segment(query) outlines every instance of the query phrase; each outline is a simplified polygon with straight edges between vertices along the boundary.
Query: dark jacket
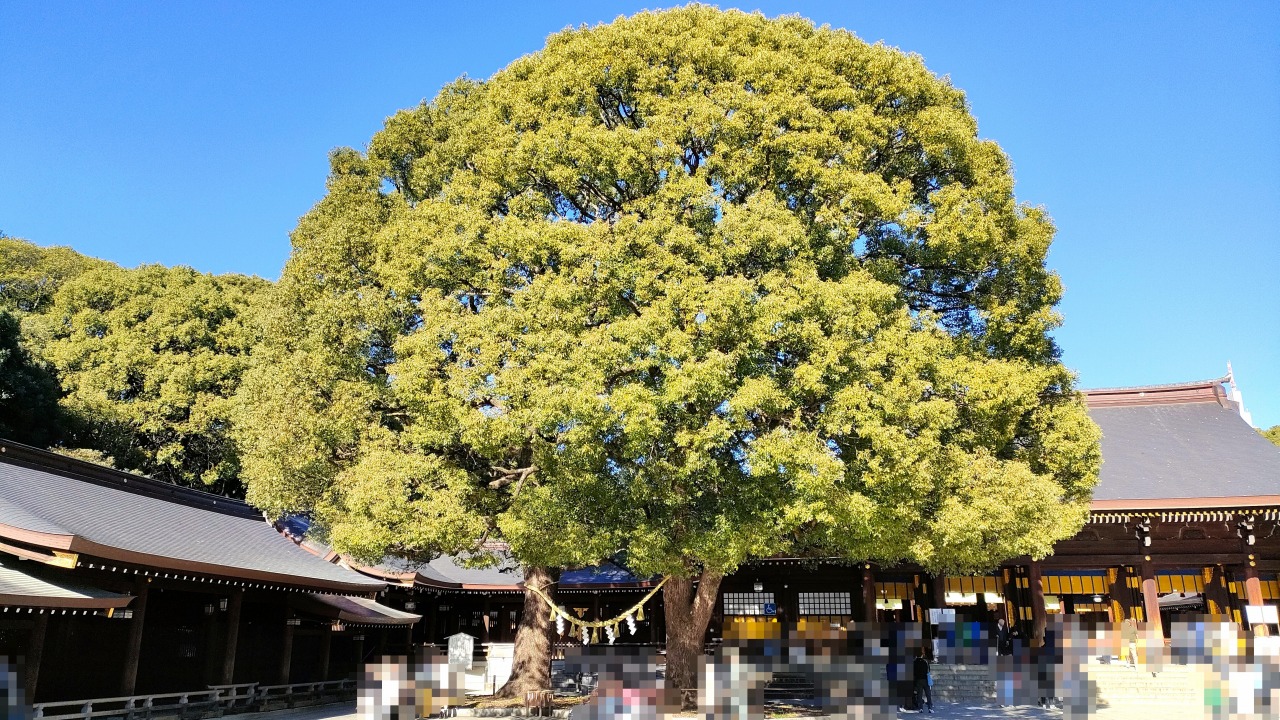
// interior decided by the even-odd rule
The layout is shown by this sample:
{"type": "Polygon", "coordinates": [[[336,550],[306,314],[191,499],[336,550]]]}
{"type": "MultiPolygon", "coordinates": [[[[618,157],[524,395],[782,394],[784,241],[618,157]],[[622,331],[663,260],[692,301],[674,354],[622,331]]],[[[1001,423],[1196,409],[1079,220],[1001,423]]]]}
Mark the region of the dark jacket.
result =
{"type": "Polygon", "coordinates": [[[913,663],[913,677],[916,682],[927,679],[929,673],[930,667],[928,660],[923,657],[916,657],[913,663]]]}
{"type": "Polygon", "coordinates": [[[1016,629],[1006,626],[1004,627],[997,627],[996,639],[997,643],[997,651],[999,655],[1013,655],[1014,638],[1016,637],[1016,629]]]}

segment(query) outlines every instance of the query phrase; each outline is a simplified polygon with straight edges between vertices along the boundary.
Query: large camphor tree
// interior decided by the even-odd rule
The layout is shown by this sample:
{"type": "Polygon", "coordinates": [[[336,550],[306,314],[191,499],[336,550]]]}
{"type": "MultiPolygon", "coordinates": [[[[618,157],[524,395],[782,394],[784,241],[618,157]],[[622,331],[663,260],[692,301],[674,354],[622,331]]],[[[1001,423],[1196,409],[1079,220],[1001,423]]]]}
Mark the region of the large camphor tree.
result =
{"type": "MultiPolygon", "coordinates": [[[[1061,286],[1044,262],[1054,229],[1044,211],[1016,203],[1009,161],[995,143],[980,139],[963,95],[912,56],[804,21],[692,6],[561,33],[485,81],[459,80],[428,103],[392,116],[364,152],[334,151],[328,195],[300,222],[282,280],[264,363],[245,386],[246,467],[251,499],[276,511],[310,511],[338,549],[364,557],[429,555],[500,537],[528,568],[585,565],[623,550],[635,572],[664,574],[669,688],[695,687],[697,660],[721,579],[745,561],[784,552],[910,563],[934,572],[982,570],[1015,555],[1043,556],[1082,525],[1099,465],[1098,438],[1051,338],[1061,286]]],[[[546,640],[546,610],[530,600],[525,615],[532,636],[546,640]]]]}

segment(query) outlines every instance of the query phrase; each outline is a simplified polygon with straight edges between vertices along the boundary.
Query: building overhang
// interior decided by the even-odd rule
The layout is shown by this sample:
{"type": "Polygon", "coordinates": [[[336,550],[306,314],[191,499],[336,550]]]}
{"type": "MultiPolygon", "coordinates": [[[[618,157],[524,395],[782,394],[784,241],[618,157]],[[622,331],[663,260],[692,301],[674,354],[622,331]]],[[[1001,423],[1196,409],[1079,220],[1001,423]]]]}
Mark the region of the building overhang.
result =
{"type": "Polygon", "coordinates": [[[1280,508],[1280,495],[1258,495],[1238,497],[1205,497],[1117,499],[1095,500],[1091,501],[1091,511],[1109,513],[1120,511],[1142,512],[1146,511],[1185,510],[1230,510],[1280,508]]]}

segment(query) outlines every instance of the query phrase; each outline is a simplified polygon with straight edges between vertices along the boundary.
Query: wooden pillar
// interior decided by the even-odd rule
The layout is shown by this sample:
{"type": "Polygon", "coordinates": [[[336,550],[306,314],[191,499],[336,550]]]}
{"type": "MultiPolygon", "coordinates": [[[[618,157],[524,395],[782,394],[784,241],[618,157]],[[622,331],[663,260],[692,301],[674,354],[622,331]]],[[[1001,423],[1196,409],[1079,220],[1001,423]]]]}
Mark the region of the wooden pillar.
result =
{"type": "Polygon", "coordinates": [[[1047,619],[1043,589],[1041,567],[1039,563],[1033,561],[1030,565],[1028,575],[1032,620],[1032,635],[1030,645],[1034,647],[1040,647],[1043,643],[1047,619]]]}
{"type": "Polygon", "coordinates": [[[1018,601],[1019,596],[1017,569],[1007,567],[1001,569],[1000,576],[1003,582],[1004,614],[1007,627],[1012,628],[1018,625],[1021,621],[1021,605],[1018,601]]]}
{"type": "MultiPolygon", "coordinates": [[[[1247,605],[1260,606],[1264,604],[1261,589],[1260,580],[1255,561],[1251,559],[1244,568],[1244,582],[1247,605]]],[[[1269,634],[1269,627],[1263,623],[1252,627],[1255,636],[1265,636],[1269,634]]]]}
{"type": "Polygon", "coordinates": [[[862,570],[861,586],[862,604],[862,618],[863,622],[874,622],[876,619],[876,598],[875,579],[873,570],[870,564],[864,564],[862,570]]]}
{"type": "Polygon", "coordinates": [[[143,631],[144,627],[149,585],[147,578],[138,578],[135,582],[135,598],[130,606],[133,614],[130,623],[129,634],[126,643],[126,656],[122,670],[121,695],[126,696],[135,694],[137,674],[139,665],[143,631]]]}
{"type": "Polygon", "coordinates": [[[1122,584],[1121,591],[1120,602],[1124,612],[1124,617],[1136,619],[1135,596],[1133,588],[1134,572],[1133,567],[1125,565],[1120,568],[1120,579],[1122,584]]]}
{"type": "Polygon", "coordinates": [[[329,680],[330,674],[330,664],[332,640],[333,631],[330,625],[326,625],[323,630],[321,635],[320,678],[323,682],[329,680]]]}
{"type": "Polygon", "coordinates": [[[1117,624],[1128,618],[1132,617],[1132,605],[1128,585],[1128,572],[1125,566],[1107,568],[1109,608],[1112,622],[1117,624]]]}
{"type": "Polygon", "coordinates": [[[437,616],[439,604],[439,598],[433,595],[424,595],[424,601],[429,603],[427,609],[428,611],[423,619],[426,623],[424,630],[424,641],[428,644],[435,644],[438,623],[437,616]]]}
{"type": "Polygon", "coordinates": [[[222,670],[219,684],[233,684],[238,640],[238,634],[242,609],[244,592],[242,588],[233,590],[228,600],[222,670]]]}
{"type": "Polygon", "coordinates": [[[49,615],[42,613],[35,617],[34,623],[29,637],[26,658],[26,675],[24,687],[25,706],[30,707],[34,701],[47,632],[49,615]]]}
{"type": "Polygon", "coordinates": [[[482,635],[481,640],[482,644],[489,644],[491,635],[490,628],[490,618],[491,600],[490,596],[486,594],[483,601],[482,610],[482,624],[481,631],[482,635]]]}
{"type": "Polygon", "coordinates": [[[1158,587],[1154,567],[1149,556],[1144,556],[1141,568],[1143,604],[1144,608],[1144,615],[1148,626],[1159,638],[1163,638],[1163,630],[1158,601],[1158,587]]]}
{"type": "Polygon", "coordinates": [[[1205,597],[1208,613],[1212,615],[1229,616],[1230,612],[1229,592],[1223,567],[1219,564],[1202,570],[1202,576],[1205,587],[1205,597]]]}
{"type": "Polygon", "coordinates": [[[355,652],[355,660],[356,676],[360,677],[363,669],[364,659],[364,643],[365,637],[362,633],[353,635],[353,640],[355,652]]]}
{"type": "Polygon", "coordinates": [[[913,574],[909,583],[910,587],[908,602],[903,604],[908,608],[908,616],[911,622],[922,623],[924,618],[927,614],[925,610],[925,604],[928,593],[919,574],[913,574]]]}
{"type": "Polygon", "coordinates": [[[292,623],[293,617],[293,612],[287,612],[282,645],[282,650],[279,671],[279,684],[289,684],[291,672],[291,663],[295,631],[295,627],[292,623]]]}

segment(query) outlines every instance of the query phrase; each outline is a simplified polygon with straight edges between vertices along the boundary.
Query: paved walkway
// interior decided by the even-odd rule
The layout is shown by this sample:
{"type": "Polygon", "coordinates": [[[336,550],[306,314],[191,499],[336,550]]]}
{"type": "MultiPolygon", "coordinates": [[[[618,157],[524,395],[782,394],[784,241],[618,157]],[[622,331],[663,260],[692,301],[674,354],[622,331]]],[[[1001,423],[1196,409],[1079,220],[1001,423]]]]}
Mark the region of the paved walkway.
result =
{"type": "MultiPolygon", "coordinates": [[[[904,710],[899,713],[899,719],[934,718],[941,720],[1061,720],[1063,713],[1059,709],[1048,710],[1032,706],[1021,706],[1001,708],[986,706],[970,706],[955,704],[938,704],[933,715],[904,710]]],[[[355,702],[286,710],[279,710],[262,713],[238,716],[247,720],[359,720],[356,713],[355,702]]],[[[1100,720],[1109,716],[1105,711],[1091,716],[1100,720]]],[[[1122,717],[1117,714],[1110,717],[1122,717]]]]}
{"type": "Polygon", "coordinates": [[[231,718],[242,718],[246,720],[357,720],[356,702],[347,702],[292,709],[286,709],[255,713],[227,716],[231,718]]]}
{"type": "Polygon", "coordinates": [[[972,706],[960,704],[940,704],[936,705],[934,714],[903,710],[899,712],[899,719],[913,718],[936,718],[940,720],[1037,720],[1048,719],[1061,720],[1064,711],[1057,709],[1046,709],[1034,706],[993,707],[989,706],[972,706]]]}

